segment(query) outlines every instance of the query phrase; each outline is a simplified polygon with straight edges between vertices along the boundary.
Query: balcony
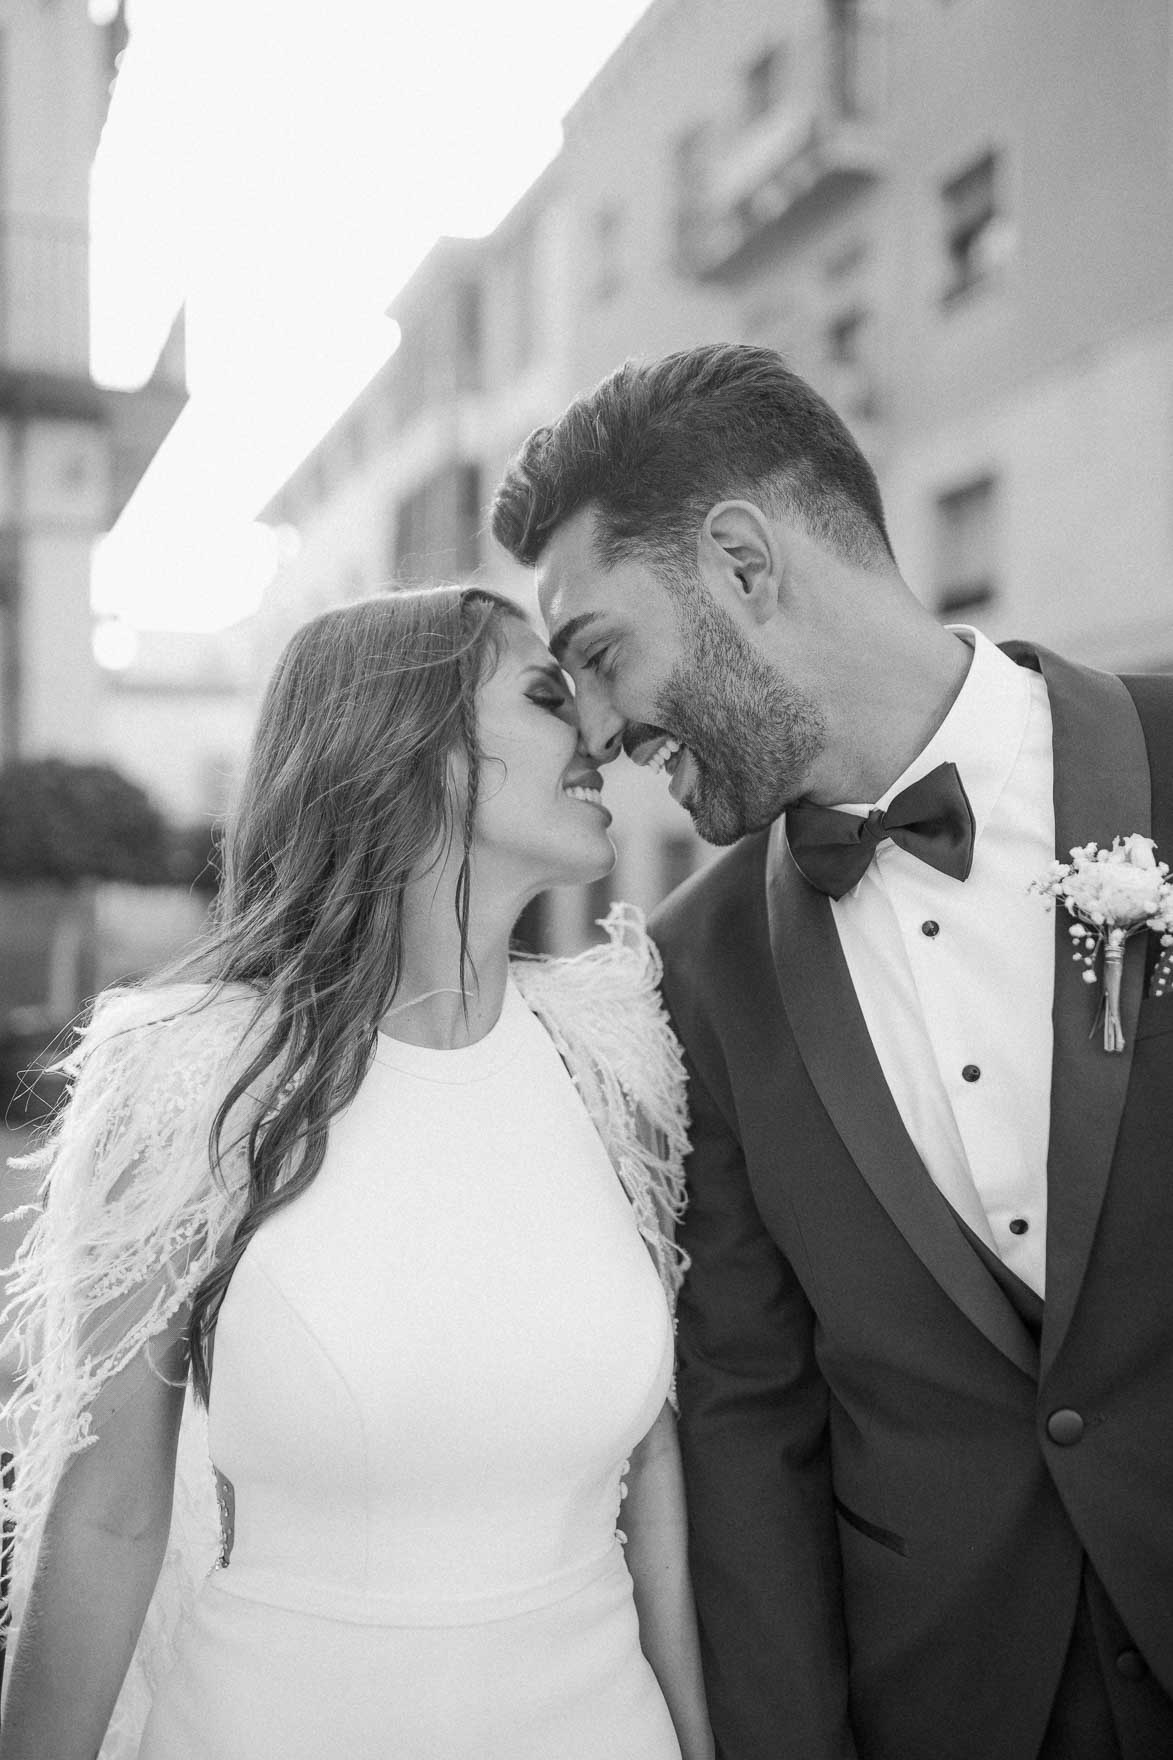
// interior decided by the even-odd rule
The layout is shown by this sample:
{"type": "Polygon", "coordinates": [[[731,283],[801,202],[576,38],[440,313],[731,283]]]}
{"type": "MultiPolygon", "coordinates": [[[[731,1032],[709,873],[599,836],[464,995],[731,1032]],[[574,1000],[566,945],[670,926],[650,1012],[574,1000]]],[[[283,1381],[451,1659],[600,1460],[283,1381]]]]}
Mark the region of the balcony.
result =
{"type": "Polygon", "coordinates": [[[775,244],[788,229],[881,177],[886,167],[885,114],[885,33],[876,21],[862,19],[792,44],[789,77],[784,91],[765,114],[729,126],[712,141],[697,184],[681,193],[677,227],[681,267],[699,278],[723,279],[736,277],[763,248],[775,244]]]}

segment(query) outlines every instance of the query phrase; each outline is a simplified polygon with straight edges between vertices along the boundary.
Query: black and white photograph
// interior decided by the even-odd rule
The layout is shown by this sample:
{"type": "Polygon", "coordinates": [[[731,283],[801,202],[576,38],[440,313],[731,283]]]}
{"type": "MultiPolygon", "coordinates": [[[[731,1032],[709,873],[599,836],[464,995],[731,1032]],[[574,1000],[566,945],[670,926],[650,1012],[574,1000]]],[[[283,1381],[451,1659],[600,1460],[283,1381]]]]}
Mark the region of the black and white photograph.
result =
{"type": "Polygon", "coordinates": [[[465,0],[0,0],[0,1760],[1173,1760],[1173,4],[1165,0],[465,0]]]}

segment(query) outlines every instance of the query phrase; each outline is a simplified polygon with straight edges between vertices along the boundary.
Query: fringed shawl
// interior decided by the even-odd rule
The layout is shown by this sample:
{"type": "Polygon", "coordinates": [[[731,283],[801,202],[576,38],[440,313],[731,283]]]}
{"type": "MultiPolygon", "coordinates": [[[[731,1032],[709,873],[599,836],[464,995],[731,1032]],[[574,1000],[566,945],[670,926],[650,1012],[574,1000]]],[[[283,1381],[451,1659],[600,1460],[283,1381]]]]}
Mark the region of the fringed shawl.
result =
{"type": "MultiPolygon", "coordinates": [[[[0,1415],[16,1434],[14,1487],[3,1499],[4,1516],[15,1526],[10,1643],[14,1642],[54,1488],[70,1459],[91,1443],[105,1415],[118,1405],[120,1384],[151,1361],[152,1343],[177,1324],[245,1210],[248,1184],[245,1139],[260,1103],[245,1096],[227,1122],[219,1166],[210,1164],[209,1140],[218,1105],[263,1038],[265,1014],[254,993],[240,987],[173,986],[105,995],[66,1066],[72,1092],[50,1138],[28,1161],[45,1172],[35,1216],[9,1279],[5,1350],[21,1364],[17,1389],[0,1415]]],[[[687,1117],[681,1054],[658,996],[659,960],[637,910],[615,905],[605,922],[609,943],[570,960],[520,960],[512,968],[518,987],[561,1053],[614,1165],[672,1305],[686,1264],[673,1234],[683,1207],[687,1117]]],[[[156,1685],[170,1663],[178,1623],[219,1552],[220,1532],[204,1414],[188,1392],[182,1421],[168,1552],[99,1760],[132,1760],[156,1685]]]]}

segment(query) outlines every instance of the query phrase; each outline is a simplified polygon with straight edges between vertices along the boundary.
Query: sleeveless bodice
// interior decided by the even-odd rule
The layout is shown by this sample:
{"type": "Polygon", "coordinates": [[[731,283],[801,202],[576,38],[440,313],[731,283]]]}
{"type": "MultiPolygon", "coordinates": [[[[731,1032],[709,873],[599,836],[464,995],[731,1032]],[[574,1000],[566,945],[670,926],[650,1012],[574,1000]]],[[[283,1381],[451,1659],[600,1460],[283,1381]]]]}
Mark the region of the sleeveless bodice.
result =
{"type": "Polygon", "coordinates": [[[555,1048],[511,981],[498,1025],[471,1048],[439,1052],[380,1037],[376,1058],[351,1106],[332,1124],[326,1160],[312,1186],[259,1228],[236,1270],[218,1321],[210,1407],[211,1455],[235,1488],[235,1540],[230,1566],[217,1577],[220,1588],[262,1603],[375,1624],[446,1625],[497,1618],[554,1602],[591,1578],[613,1550],[623,1461],[651,1425],[669,1387],[673,1334],[662,1289],[609,1160],[555,1048]]]}

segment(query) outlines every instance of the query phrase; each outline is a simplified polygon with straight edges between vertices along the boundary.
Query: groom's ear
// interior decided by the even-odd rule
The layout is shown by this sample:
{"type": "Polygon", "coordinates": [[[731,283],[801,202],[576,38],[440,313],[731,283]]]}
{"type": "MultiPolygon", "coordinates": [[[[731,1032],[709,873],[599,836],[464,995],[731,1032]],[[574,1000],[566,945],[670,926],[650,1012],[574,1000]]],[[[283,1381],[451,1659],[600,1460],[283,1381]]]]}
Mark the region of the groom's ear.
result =
{"type": "Polygon", "coordinates": [[[755,503],[732,499],[716,504],[705,517],[698,541],[698,562],[701,574],[717,602],[727,610],[760,625],[768,622],[777,613],[784,583],[786,560],[784,546],[774,523],[755,503]]]}

